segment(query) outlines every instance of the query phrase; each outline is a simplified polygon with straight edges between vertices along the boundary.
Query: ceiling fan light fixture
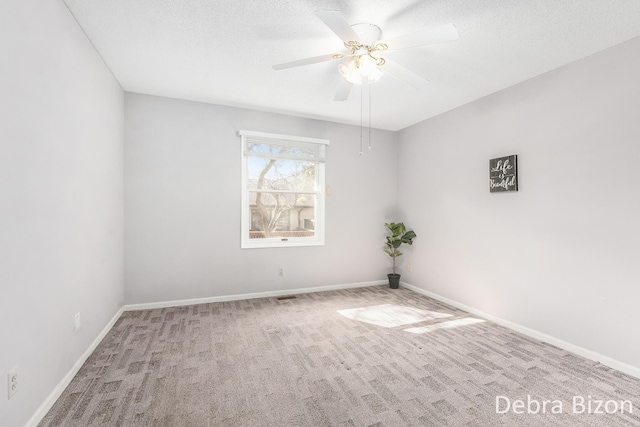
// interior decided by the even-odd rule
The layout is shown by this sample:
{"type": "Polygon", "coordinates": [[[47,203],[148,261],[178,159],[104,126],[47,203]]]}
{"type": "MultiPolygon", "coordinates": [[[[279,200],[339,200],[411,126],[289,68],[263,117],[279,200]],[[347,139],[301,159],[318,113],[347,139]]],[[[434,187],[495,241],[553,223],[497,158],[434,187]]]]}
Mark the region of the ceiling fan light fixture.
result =
{"type": "Polygon", "coordinates": [[[346,63],[340,64],[338,68],[341,75],[348,81],[355,84],[360,84],[364,81],[371,83],[375,82],[381,77],[383,73],[378,66],[380,64],[379,60],[368,55],[362,55],[354,57],[346,63]]]}
{"type": "Polygon", "coordinates": [[[383,73],[377,65],[381,65],[377,59],[369,55],[359,57],[359,61],[355,61],[359,64],[358,68],[362,77],[367,79],[369,83],[371,83],[377,80],[381,77],[383,73]]]}
{"type": "Polygon", "coordinates": [[[340,64],[338,67],[339,72],[345,79],[351,83],[357,84],[361,84],[361,77],[358,71],[355,63],[355,59],[351,59],[346,63],[340,64]]]}

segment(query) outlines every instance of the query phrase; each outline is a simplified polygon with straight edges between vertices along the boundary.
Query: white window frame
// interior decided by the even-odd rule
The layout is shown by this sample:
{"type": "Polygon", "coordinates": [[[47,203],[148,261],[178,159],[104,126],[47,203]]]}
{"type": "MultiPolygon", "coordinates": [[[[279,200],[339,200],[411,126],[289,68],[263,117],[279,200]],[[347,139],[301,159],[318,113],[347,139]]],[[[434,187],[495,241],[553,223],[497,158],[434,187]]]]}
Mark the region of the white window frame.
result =
{"type": "Polygon", "coordinates": [[[322,145],[320,152],[324,153],[329,145],[329,140],[251,131],[239,130],[237,133],[241,140],[242,147],[241,151],[242,161],[241,233],[241,249],[260,248],[314,246],[325,245],[325,157],[324,155],[317,161],[317,172],[315,193],[315,232],[313,237],[266,238],[256,239],[249,239],[249,233],[251,226],[251,213],[249,201],[248,162],[248,156],[245,150],[248,138],[269,141],[279,140],[289,142],[313,143],[322,145]]]}

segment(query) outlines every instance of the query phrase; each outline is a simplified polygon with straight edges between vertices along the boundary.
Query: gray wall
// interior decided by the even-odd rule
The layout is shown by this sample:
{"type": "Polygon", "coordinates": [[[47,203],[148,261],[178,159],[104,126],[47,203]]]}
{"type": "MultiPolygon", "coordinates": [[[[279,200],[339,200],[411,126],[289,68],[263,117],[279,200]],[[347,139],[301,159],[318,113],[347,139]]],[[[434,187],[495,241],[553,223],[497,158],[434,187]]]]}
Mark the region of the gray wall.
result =
{"type": "Polygon", "coordinates": [[[640,323],[638,304],[640,297],[640,66],[640,39],[636,39],[411,127],[399,132],[399,213],[419,235],[409,256],[414,265],[413,273],[403,272],[408,283],[634,366],[640,367],[640,344],[634,327],[640,323]],[[520,188],[518,193],[490,194],[488,190],[488,159],[517,153],[520,188]]]}
{"type": "Polygon", "coordinates": [[[373,150],[359,157],[360,127],[228,107],[127,93],[125,99],[125,303],[143,303],[240,294],[385,280],[389,264],[381,250],[385,232],[383,222],[394,219],[396,194],[396,152],[393,132],[374,131],[372,138],[373,150]],[[236,134],[238,129],[330,139],[331,144],[327,151],[326,183],[333,189],[326,201],[326,245],[319,247],[256,249],[240,249],[241,144],[236,134]],[[284,277],[278,277],[278,268],[284,268],[284,277]]]}
{"type": "Polygon", "coordinates": [[[2,1],[0,9],[0,265],[0,425],[23,426],[123,304],[123,92],[62,2],[46,0],[2,1]],[[6,398],[6,372],[19,366],[20,390],[10,401],[6,398]],[[74,315],[81,312],[82,329],[74,333],[74,315]]]}

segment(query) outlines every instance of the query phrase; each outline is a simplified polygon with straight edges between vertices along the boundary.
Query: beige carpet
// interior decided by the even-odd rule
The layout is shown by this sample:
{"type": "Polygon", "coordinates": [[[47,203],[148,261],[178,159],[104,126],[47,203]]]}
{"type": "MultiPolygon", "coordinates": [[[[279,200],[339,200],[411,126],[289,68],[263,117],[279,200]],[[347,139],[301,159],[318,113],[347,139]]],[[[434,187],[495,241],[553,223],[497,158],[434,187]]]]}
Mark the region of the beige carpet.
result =
{"type": "Polygon", "coordinates": [[[298,295],[293,299],[268,298],[141,311],[125,312],[40,425],[45,426],[344,426],[640,426],[640,380],[511,331],[406,289],[390,290],[385,285],[365,288],[298,295]],[[600,400],[607,403],[608,414],[587,413],[590,400],[593,413],[600,400]],[[535,401],[542,407],[544,400],[551,401],[535,413],[535,401]],[[526,412],[515,415],[514,406],[526,412]],[[584,407],[573,405],[584,399],[584,407]]]}

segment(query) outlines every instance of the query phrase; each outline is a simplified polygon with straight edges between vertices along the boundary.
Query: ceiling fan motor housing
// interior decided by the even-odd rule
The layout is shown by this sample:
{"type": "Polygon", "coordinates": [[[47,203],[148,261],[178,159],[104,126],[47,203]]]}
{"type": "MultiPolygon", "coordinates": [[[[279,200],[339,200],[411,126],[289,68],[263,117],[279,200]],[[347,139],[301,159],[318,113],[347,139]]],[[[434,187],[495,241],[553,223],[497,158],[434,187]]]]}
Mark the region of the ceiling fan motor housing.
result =
{"type": "Polygon", "coordinates": [[[363,44],[373,47],[380,40],[382,36],[382,30],[377,26],[373,24],[367,23],[360,23],[351,25],[351,27],[354,31],[360,38],[363,44]]]}

